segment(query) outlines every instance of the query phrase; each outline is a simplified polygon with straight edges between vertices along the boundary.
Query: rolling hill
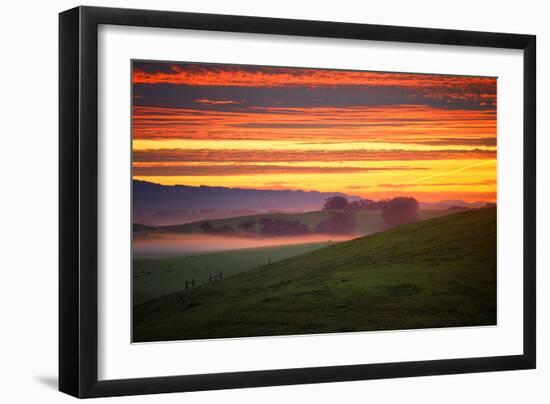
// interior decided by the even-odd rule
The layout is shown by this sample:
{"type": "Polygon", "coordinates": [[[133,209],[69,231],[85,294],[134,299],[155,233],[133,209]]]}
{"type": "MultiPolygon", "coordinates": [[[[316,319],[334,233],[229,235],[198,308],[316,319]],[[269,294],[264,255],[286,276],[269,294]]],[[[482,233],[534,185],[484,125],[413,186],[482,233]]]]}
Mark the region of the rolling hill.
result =
{"type": "Polygon", "coordinates": [[[202,285],[194,289],[169,294],[137,306],[133,312],[135,342],[298,334],[492,325],[496,324],[496,208],[458,213],[398,227],[394,229],[330,246],[202,285]]]}
{"type": "Polygon", "coordinates": [[[336,192],[326,192],[295,190],[269,190],[203,186],[167,185],[162,185],[144,181],[134,180],[132,188],[133,196],[133,220],[137,223],[153,226],[176,224],[208,219],[227,217],[255,213],[266,213],[270,211],[308,211],[320,209],[327,198],[334,196],[343,196],[351,201],[360,199],[359,197],[336,192]]]}
{"type": "MultiPolygon", "coordinates": [[[[201,224],[208,222],[214,227],[231,226],[234,230],[238,230],[240,224],[244,222],[251,221],[255,222],[253,229],[257,231],[260,228],[258,222],[263,218],[268,218],[273,220],[294,221],[298,221],[308,226],[309,229],[313,231],[317,224],[327,219],[330,215],[331,211],[312,211],[301,213],[281,213],[249,215],[218,219],[208,220],[203,220],[185,224],[153,227],[148,227],[149,231],[160,231],[164,232],[189,234],[194,233],[202,233],[201,224]]],[[[370,234],[384,230],[385,225],[379,211],[352,211],[356,218],[357,222],[356,234],[361,235],[365,235],[370,234]]],[[[439,209],[426,209],[417,211],[419,220],[425,220],[454,213],[452,211],[439,209]]]]}

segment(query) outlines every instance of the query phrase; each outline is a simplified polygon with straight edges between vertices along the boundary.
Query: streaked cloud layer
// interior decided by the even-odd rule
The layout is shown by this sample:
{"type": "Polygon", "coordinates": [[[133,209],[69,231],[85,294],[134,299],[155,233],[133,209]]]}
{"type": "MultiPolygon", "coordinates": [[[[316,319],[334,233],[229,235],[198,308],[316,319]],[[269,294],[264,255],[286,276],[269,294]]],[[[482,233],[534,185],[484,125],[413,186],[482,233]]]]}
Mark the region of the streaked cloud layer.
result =
{"type": "Polygon", "coordinates": [[[375,198],[407,194],[426,201],[443,199],[496,200],[496,78],[248,66],[183,63],[133,62],[133,141],[134,177],[164,184],[213,185],[264,188],[310,189],[347,192],[375,198]]]}
{"type": "Polygon", "coordinates": [[[249,163],[280,162],[285,163],[310,161],[327,163],[337,161],[391,161],[469,159],[476,158],[480,159],[496,157],[496,151],[492,149],[476,149],[423,150],[376,150],[360,149],[338,150],[310,150],[290,149],[286,150],[256,149],[237,150],[231,149],[212,150],[208,149],[150,149],[134,151],[134,162],[213,162],[228,163],[235,162],[240,163],[245,162],[249,163]]]}

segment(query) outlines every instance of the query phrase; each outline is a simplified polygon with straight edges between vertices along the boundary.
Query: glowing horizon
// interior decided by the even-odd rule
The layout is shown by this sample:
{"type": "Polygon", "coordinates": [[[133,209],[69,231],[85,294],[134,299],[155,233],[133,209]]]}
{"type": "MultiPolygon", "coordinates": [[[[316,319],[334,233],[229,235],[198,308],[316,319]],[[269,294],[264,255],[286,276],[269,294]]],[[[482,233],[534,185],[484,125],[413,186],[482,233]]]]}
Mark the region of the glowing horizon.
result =
{"type": "Polygon", "coordinates": [[[343,193],[370,199],[379,199],[407,195],[424,202],[456,199],[496,202],[496,78],[420,74],[372,72],[191,63],[133,62],[133,110],[132,114],[133,154],[133,178],[164,185],[213,186],[262,189],[284,189],[343,193]]]}

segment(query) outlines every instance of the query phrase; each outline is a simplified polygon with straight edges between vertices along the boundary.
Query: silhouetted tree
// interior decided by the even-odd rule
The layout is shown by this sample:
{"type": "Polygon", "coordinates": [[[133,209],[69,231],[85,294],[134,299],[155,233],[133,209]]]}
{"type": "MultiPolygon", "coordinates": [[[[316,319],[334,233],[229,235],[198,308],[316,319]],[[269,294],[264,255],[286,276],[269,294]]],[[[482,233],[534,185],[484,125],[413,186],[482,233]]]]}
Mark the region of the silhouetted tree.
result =
{"type": "Polygon", "coordinates": [[[344,210],[348,208],[348,202],[346,198],[341,196],[334,196],[326,199],[323,208],[323,210],[344,210]]]}
{"type": "Polygon", "coordinates": [[[235,234],[235,230],[230,226],[228,225],[224,225],[214,230],[215,235],[216,234],[225,235],[231,235],[235,234]]]}
{"type": "Polygon", "coordinates": [[[373,200],[367,199],[361,199],[358,201],[354,201],[350,203],[349,202],[348,208],[352,210],[380,210],[382,206],[381,205],[380,203],[373,200]]]}
{"type": "Polygon", "coordinates": [[[235,234],[235,230],[230,226],[228,225],[224,225],[218,228],[214,228],[210,223],[211,222],[204,222],[200,224],[200,227],[204,233],[208,234],[225,235],[231,235],[235,234]]]}
{"type": "Polygon", "coordinates": [[[261,228],[260,229],[260,233],[265,236],[271,237],[280,236],[298,236],[312,234],[307,225],[303,224],[298,221],[292,221],[274,220],[267,218],[262,218],[260,221],[261,228]]]}
{"type": "Polygon", "coordinates": [[[248,220],[248,221],[241,222],[239,225],[239,229],[244,232],[249,233],[254,233],[254,229],[252,228],[255,226],[256,222],[252,220],[248,220]]]}
{"type": "Polygon", "coordinates": [[[354,233],[356,226],[356,220],[355,216],[352,212],[346,211],[348,212],[335,212],[330,215],[328,219],[319,223],[315,229],[315,233],[324,234],[350,234],[354,233]]]}
{"type": "Polygon", "coordinates": [[[412,197],[398,197],[390,200],[384,201],[382,210],[381,211],[381,215],[386,223],[386,227],[391,227],[407,223],[413,222],[417,220],[417,213],[419,205],[417,200],[412,197]]]}
{"type": "Polygon", "coordinates": [[[266,228],[270,226],[273,222],[273,220],[269,218],[261,218],[259,222],[259,223],[262,228],[266,228]]]}
{"type": "Polygon", "coordinates": [[[200,224],[200,227],[204,233],[211,233],[213,230],[213,228],[210,222],[204,222],[200,224]]]}

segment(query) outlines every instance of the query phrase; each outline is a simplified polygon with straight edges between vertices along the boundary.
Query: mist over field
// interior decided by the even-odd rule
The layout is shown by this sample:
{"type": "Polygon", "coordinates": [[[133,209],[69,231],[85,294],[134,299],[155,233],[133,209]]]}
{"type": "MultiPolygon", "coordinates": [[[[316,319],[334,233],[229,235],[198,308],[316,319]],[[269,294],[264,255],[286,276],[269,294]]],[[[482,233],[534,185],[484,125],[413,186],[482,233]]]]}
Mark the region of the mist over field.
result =
{"type": "Polygon", "coordinates": [[[145,234],[134,234],[133,249],[134,257],[182,255],[196,253],[201,253],[276,246],[293,245],[315,243],[330,243],[349,240],[355,237],[354,235],[335,235],[315,234],[302,236],[267,238],[257,238],[200,234],[149,233],[145,234]]]}

